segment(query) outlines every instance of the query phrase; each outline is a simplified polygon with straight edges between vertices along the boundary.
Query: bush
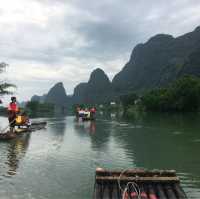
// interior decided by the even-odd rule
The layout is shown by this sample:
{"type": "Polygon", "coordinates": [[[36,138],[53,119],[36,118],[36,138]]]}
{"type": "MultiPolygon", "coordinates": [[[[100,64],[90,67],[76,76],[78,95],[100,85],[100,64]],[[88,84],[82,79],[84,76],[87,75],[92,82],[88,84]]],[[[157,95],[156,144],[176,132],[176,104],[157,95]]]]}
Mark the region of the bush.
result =
{"type": "Polygon", "coordinates": [[[185,76],[180,79],[177,80],[171,85],[167,88],[163,89],[156,89],[149,92],[145,94],[142,98],[142,104],[145,106],[146,110],[157,111],[198,111],[200,106],[200,79],[196,77],[189,76],[185,76]]]}
{"type": "Polygon", "coordinates": [[[135,101],[139,98],[138,97],[135,93],[133,93],[129,94],[120,96],[120,100],[124,109],[125,114],[127,110],[130,105],[135,105],[135,101]]]}
{"type": "Polygon", "coordinates": [[[32,101],[28,102],[25,108],[25,110],[27,110],[31,116],[32,115],[43,113],[53,113],[54,111],[54,106],[53,104],[45,103],[40,103],[37,101],[32,101]]]}

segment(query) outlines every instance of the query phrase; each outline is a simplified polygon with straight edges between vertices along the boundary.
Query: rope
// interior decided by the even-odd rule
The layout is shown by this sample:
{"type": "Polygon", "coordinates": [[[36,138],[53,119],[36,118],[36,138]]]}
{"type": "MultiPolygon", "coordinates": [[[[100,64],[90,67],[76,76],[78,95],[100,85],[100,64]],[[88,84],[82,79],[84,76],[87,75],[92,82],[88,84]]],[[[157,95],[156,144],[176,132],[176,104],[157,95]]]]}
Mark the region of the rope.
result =
{"type": "Polygon", "coordinates": [[[133,182],[128,182],[123,190],[120,183],[120,179],[123,174],[127,171],[127,170],[128,169],[124,170],[121,172],[117,181],[118,181],[118,184],[119,188],[123,194],[122,195],[122,199],[126,199],[126,192],[127,194],[130,188],[131,188],[132,187],[136,193],[137,194],[137,198],[140,199],[141,199],[141,192],[139,187],[137,183],[133,182]],[[130,184],[132,186],[130,187],[130,184]]]}
{"type": "MultiPolygon", "coordinates": [[[[126,170],[123,170],[120,174],[118,179],[117,179],[119,190],[121,191],[122,195],[122,199],[127,199],[127,195],[129,191],[130,192],[132,187],[133,191],[134,190],[137,195],[137,198],[140,199],[141,199],[141,191],[137,183],[135,182],[128,182],[125,187],[124,190],[121,186],[120,180],[123,174],[128,171],[128,169],[124,169],[126,170]]],[[[96,180],[94,186],[93,198],[96,199],[96,180]]],[[[103,183],[101,181],[101,192],[103,188],[103,183]]],[[[96,178],[96,175],[95,176],[96,178]]]]}
{"type": "Polygon", "coordinates": [[[122,199],[128,199],[126,197],[126,193],[129,193],[126,191],[129,191],[129,185],[132,185],[132,187],[136,193],[137,194],[137,198],[140,199],[141,199],[141,192],[139,186],[134,182],[128,182],[123,192],[122,199]]]}

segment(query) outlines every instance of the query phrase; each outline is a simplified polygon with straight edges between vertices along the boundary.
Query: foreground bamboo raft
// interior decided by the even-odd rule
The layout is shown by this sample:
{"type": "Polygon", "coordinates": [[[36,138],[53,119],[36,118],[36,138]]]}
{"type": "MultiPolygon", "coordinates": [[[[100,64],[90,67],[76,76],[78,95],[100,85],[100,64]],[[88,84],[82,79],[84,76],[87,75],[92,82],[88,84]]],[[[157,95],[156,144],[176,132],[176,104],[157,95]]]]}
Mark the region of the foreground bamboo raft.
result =
{"type": "Polygon", "coordinates": [[[137,198],[144,199],[186,199],[187,197],[180,185],[180,181],[176,174],[175,170],[156,170],[148,171],[140,169],[135,169],[120,171],[111,171],[100,168],[97,168],[96,171],[94,194],[93,198],[96,199],[139,199],[137,198]]]}

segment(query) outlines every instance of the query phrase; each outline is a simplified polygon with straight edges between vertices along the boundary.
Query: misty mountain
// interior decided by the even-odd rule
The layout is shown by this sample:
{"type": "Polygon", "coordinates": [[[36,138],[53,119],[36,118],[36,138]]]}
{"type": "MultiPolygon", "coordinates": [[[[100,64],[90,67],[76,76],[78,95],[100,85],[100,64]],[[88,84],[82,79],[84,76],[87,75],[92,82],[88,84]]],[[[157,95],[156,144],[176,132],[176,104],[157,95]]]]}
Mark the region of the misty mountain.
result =
{"type": "Polygon", "coordinates": [[[200,76],[200,46],[198,49],[194,50],[195,51],[191,53],[188,57],[188,58],[184,64],[182,70],[181,70],[179,75],[193,75],[200,76]]]}
{"type": "Polygon", "coordinates": [[[112,87],[111,83],[108,77],[103,70],[102,70],[98,68],[91,73],[89,80],[87,83],[82,83],[75,87],[74,92],[73,98],[76,103],[102,103],[109,102],[113,96],[112,87]]]}
{"type": "Polygon", "coordinates": [[[46,94],[45,94],[41,96],[38,95],[34,95],[32,96],[31,101],[37,101],[41,103],[44,103],[46,98],[46,94]]]}
{"type": "Polygon", "coordinates": [[[117,73],[111,82],[103,70],[99,69],[94,70],[91,74],[88,82],[78,84],[75,88],[73,96],[67,96],[64,87],[62,83],[58,83],[52,88],[50,90],[47,95],[41,96],[33,96],[31,100],[42,100],[59,105],[70,105],[78,103],[102,103],[109,102],[116,98],[116,97],[125,93],[132,92],[141,93],[147,90],[159,87],[167,86],[170,83],[176,79],[184,75],[189,75],[200,76],[200,27],[197,27],[194,31],[176,38],[170,35],[163,34],[159,34],[149,39],[146,43],[137,45],[133,50],[129,61],[118,74],[117,73]]]}
{"type": "Polygon", "coordinates": [[[179,37],[175,38],[170,35],[162,34],[157,35],[149,39],[146,43],[142,44],[138,44],[133,50],[131,57],[129,61],[124,67],[114,78],[112,82],[113,87],[116,93],[123,93],[131,91],[137,92],[141,92],[150,89],[158,87],[165,86],[174,80],[178,77],[183,75],[188,74],[200,76],[199,54],[200,50],[200,26],[194,30],[194,31],[179,37]]]}
{"type": "Polygon", "coordinates": [[[31,101],[37,101],[41,103],[50,103],[56,105],[58,107],[64,107],[71,106],[72,102],[72,98],[71,96],[67,96],[65,89],[62,82],[60,82],[56,84],[48,91],[48,93],[43,95],[43,96],[34,95],[31,99],[31,101]]]}
{"type": "Polygon", "coordinates": [[[45,101],[45,102],[54,104],[58,106],[60,106],[67,107],[71,101],[71,97],[68,97],[66,93],[65,89],[62,82],[58,82],[60,83],[55,84],[49,91],[46,96],[45,101]]]}
{"type": "Polygon", "coordinates": [[[87,83],[81,83],[77,85],[74,89],[73,100],[75,104],[84,103],[86,100],[86,95],[87,83]]]}

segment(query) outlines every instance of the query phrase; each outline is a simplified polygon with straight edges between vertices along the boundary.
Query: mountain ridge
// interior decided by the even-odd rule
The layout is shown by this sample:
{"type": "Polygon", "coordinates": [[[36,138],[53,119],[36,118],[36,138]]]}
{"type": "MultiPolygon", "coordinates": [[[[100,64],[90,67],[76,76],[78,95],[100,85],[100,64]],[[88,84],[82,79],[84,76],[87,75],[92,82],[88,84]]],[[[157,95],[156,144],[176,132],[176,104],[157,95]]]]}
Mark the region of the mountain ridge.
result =
{"type": "MultiPolygon", "coordinates": [[[[191,75],[200,76],[200,25],[193,31],[177,37],[167,34],[158,34],[150,38],[144,43],[137,44],[133,49],[129,60],[125,65],[114,77],[111,82],[103,70],[99,68],[95,69],[90,75],[88,82],[79,83],[74,89],[74,93],[71,97],[66,94],[62,83],[61,95],[63,99],[71,103],[107,103],[126,93],[133,92],[141,93],[151,89],[166,86],[176,79],[184,75],[191,75]]],[[[59,101],[57,98],[56,103],[59,101]]],[[[48,100],[48,93],[47,98],[48,100]]]]}
{"type": "MultiPolygon", "coordinates": [[[[112,82],[114,88],[116,92],[123,93],[124,91],[128,92],[131,90],[138,92],[148,89],[151,89],[156,87],[165,86],[172,81],[182,74],[181,70],[184,65],[188,59],[189,55],[200,45],[200,28],[196,28],[194,31],[175,38],[173,36],[164,34],[159,34],[152,37],[145,43],[136,45],[132,52],[130,59],[120,72],[115,75],[112,82]]],[[[199,75],[198,73],[193,75],[199,75]]]]}

